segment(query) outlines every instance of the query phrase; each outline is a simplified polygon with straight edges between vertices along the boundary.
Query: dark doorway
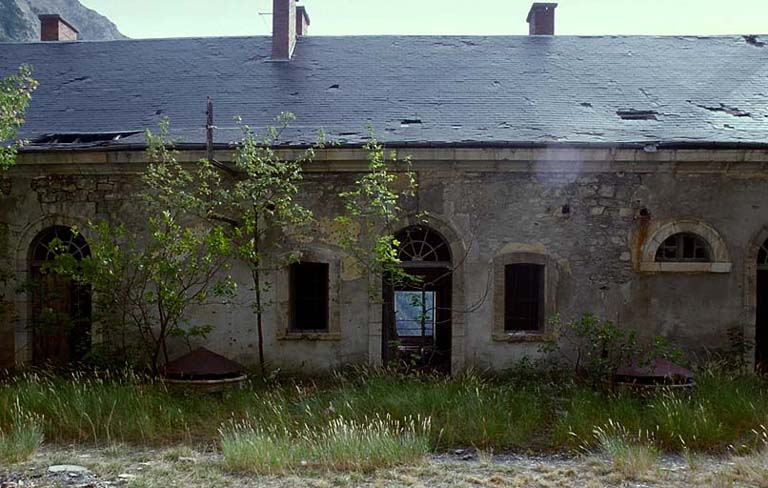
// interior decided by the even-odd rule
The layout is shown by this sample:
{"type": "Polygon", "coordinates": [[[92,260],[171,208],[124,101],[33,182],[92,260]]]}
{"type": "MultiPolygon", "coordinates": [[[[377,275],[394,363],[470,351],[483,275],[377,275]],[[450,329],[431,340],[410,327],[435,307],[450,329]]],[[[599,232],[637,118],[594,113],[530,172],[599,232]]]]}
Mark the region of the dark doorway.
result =
{"type": "Polygon", "coordinates": [[[756,366],[757,370],[768,374],[768,240],[763,244],[758,254],[756,288],[756,366]]]}
{"type": "Polygon", "coordinates": [[[32,337],[32,360],[35,365],[62,367],[82,360],[89,351],[91,344],[91,294],[89,286],[79,284],[68,278],[57,274],[47,269],[46,264],[52,262],[58,255],[69,254],[78,261],[90,254],[88,246],[82,235],[74,233],[70,228],[63,226],[53,226],[43,231],[33,240],[30,250],[30,310],[32,337]]]}
{"type": "Polygon", "coordinates": [[[395,235],[399,245],[398,256],[407,275],[405,279],[395,279],[391,276],[384,277],[384,294],[382,347],[384,364],[398,364],[414,369],[450,373],[452,337],[451,316],[452,295],[452,277],[450,249],[445,239],[432,229],[422,226],[411,226],[395,235]]]}

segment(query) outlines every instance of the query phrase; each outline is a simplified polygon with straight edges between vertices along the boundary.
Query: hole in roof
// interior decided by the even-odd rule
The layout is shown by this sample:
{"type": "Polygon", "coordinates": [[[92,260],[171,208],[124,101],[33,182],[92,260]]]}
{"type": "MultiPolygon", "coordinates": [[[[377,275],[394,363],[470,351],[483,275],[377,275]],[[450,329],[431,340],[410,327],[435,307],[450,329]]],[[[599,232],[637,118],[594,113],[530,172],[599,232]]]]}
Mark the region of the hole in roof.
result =
{"type": "Polygon", "coordinates": [[[760,40],[758,36],[756,35],[745,35],[743,37],[747,43],[753,46],[758,47],[764,47],[766,44],[766,42],[760,40]]]}
{"type": "Polygon", "coordinates": [[[654,111],[650,110],[636,110],[631,109],[627,110],[619,110],[616,112],[618,116],[624,120],[657,120],[658,113],[654,111]]]}
{"type": "Polygon", "coordinates": [[[591,103],[587,102],[584,102],[580,103],[581,106],[589,108],[593,107],[593,105],[591,103]]]}
{"type": "Polygon", "coordinates": [[[419,125],[423,124],[421,119],[417,119],[413,118],[415,119],[405,119],[401,120],[401,126],[403,127],[407,127],[413,125],[419,125]]]}
{"type": "Polygon", "coordinates": [[[122,138],[141,133],[138,131],[132,132],[91,133],[82,133],[48,134],[33,140],[32,143],[39,144],[81,144],[116,141],[122,138]]]}
{"type": "Polygon", "coordinates": [[[329,87],[328,87],[327,91],[337,91],[340,89],[340,85],[338,84],[334,84],[329,87]]]}

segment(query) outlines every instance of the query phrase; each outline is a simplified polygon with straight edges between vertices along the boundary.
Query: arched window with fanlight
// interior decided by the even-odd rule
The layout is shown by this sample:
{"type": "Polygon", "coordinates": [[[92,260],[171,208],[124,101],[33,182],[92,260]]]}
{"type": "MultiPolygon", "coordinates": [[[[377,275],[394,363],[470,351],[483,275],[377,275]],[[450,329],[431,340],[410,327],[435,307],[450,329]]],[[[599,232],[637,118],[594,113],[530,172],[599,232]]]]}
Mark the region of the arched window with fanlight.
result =
{"type": "Polygon", "coordinates": [[[655,258],[655,262],[711,262],[712,258],[712,252],[710,244],[700,236],[693,233],[684,232],[671,235],[664,240],[658,248],[655,258]]]}
{"type": "Polygon", "coordinates": [[[414,263],[427,263],[431,266],[440,265],[450,265],[451,260],[450,247],[444,238],[435,231],[425,226],[411,226],[402,230],[394,236],[398,244],[398,259],[407,265],[414,265],[414,263]]]}
{"type": "Polygon", "coordinates": [[[649,227],[642,227],[636,236],[640,240],[638,267],[639,272],[700,273],[729,273],[733,269],[726,242],[715,228],[700,220],[683,219],[655,222],[649,227]]]}
{"type": "Polygon", "coordinates": [[[67,254],[79,261],[90,255],[90,249],[83,235],[68,227],[57,225],[45,229],[34,238],[30,246],[29,257],[29,290],[31,294],[30,311],[32,338],[32,359],[35,364],[47,364],[55,366],[65,366],[83,359],[90,349],[91,317],[91,294],[90,287],[76,282],[67,277],[56,274],[47,265],[63,254],[67,254]]]}

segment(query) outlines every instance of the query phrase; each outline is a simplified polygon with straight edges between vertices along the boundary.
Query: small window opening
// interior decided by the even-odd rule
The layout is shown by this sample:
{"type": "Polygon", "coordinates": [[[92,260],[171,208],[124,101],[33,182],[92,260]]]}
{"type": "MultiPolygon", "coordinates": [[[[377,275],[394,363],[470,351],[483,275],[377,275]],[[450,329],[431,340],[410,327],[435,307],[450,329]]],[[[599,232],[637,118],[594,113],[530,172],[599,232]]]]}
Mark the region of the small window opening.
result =
{"type": "Polygon", "coordinates": [[[291,330],[298,331],[328,331],[329,271],[329,265],[325,263],[317,263],[301,262],[292,264],[290,269],[291,293],[290,299],[291,305],[291,330]]]}
{"type": "Polygon", "coordinates": [[[667,238],[660,246],[656,254],[655,261],[660,262],[711,262],[711,257],[712,253],[709,244],[701,237],[692,233],[678,233],[667,238]]]}
{"type": "Polygon", "coordinates": [[[544,265],[524,263],[526,264],[511,264],[505,266],[505,296],[504,323],[505,331],[513,332],[524,331],[538,331],[542,330],[544,311],[544,265]]]}

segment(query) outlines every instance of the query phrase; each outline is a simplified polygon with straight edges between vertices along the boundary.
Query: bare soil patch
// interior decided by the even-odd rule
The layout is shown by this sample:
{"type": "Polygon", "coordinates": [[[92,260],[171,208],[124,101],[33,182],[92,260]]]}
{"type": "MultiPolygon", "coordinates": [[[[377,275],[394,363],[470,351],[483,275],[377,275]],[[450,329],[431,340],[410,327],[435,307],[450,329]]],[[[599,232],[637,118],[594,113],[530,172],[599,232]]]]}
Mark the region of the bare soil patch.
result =
{"type": "Polygon", "coordinates": [[[663,456],[657,464],[645,474],[630,480],[613,468],[610,460],[596,456],[540,455],[499,455],[471,450],[458,450],[431,456],[424,462],[410,466],[378,470],[369,473],[324,471],[315,469],[299,470],[284,476],[245,476],[227,471],[221,455],[213,449],[180,446],[160,449],[135,449],[119,445],[103,449],[78,446],[48,446],[39,451],[30,461],[11,466],[0,467],[0,486],[4,488],[38,487],[90,488],[123,487],[245,487],[250,486],[283,487],[301,486],[316,487],[346,486],[363,487],[405,486],[426,487],[551,487],[572,486],[595,487],[609,486],[624,487],[678,487],[705,486],[732,487],[768,485],[768,457],[762,454],[732,458],[663,456]],[[63,465],[83,466],[88,471],[59,469],[54,472],[49,468],[63,465]]]}

